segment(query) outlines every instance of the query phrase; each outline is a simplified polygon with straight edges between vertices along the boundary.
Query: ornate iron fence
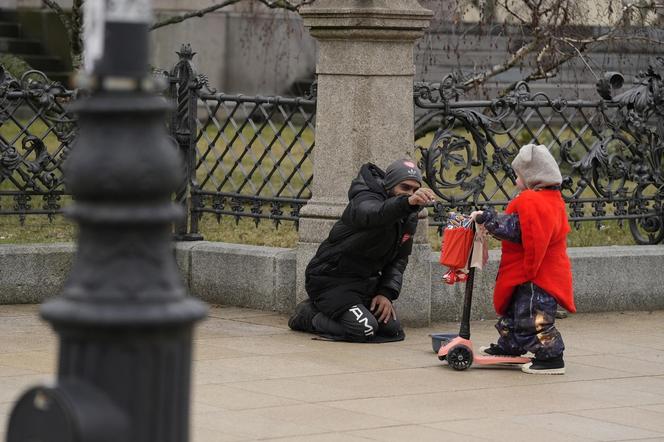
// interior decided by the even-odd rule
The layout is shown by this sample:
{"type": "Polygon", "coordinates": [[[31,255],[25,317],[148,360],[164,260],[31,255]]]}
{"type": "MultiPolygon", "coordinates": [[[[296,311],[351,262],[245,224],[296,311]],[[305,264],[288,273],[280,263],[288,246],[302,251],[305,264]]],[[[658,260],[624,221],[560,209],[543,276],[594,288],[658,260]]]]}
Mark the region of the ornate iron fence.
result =
{"type": "Polygon", "coordinates": [[[58,83],[49,81],[43,73],[32,70],[25,73],[18,80],[14,78],[0,66],[0,215],[18,215],[22,224],[27,215],[38,214],[47,215],[50,219],[61,210],[61,199],[64,193],[62,166],[77,132],[75,121],[64,109],[64,105],[76,97],[76,92],[68,90],[58,83]],[[34,203],[33,198],[41,198],[41,203],[34,203]]]}
{"type": "Polygon", "coordinates": [[[311,196],[310,187],[313,169],[310,155],[314,147],[315,87],[308,97],[294,98],[230,95],[218,93],[210,87],[205,76],[197,75],[192,64],[194,53],[186,44],[179,53],[180,61],[170,73],[171,85],[170,94],[176,101],[177,110],[171,124],[171,130],[185,157],[187,179],[178,195],[180,202],[188,205],[190,215],[188,225],[185,221],[178,227],[178,236],[184,239],[196,239],[200,237],[198,230],[199,220],[204,213],[214,214],[219,222],[222,216],[232,216],[237,220],[243,217],[252,218],[257,224],[263,219],[270,219],[277,225],[283,221],[298,222],[300,209],[311,196]]]}
{"type": "Polygon", "coordinates": [[[558,160],[563,174],[563,196],[569,207],[569,217],[572,222],[595,221],[598,225],[607,220],[628,221],[631,232],[638,243],[648,244],[660,243],[664,237],[664,111],[664,83],[660,75],[651,68],[634,79],[634,87],[612,98],[611,84],[604,80],[598,83],[598,91],[603,98],[593,101],[568,101],[562,98],[552,99],[542,93],[532,93],[527,84],[522,83],[503,98],[485,101],[460,101],[459,77],[451,74],[438,84],[417,84],[415,88],[415,104],[426,112],[416,120],[416,137],[428,147],[418,146],[421,167],[427,183],[443,201],[434,208],[434,224],[439,225],[448,210],[468,211],[484,205],[504,207],[516,193],[514,172],[510,164],[521,146],[528,143],[546,144],[558,160]],[[432,133],[431,142],[424,136],[432,133]]]}
{"type": "MultiPolygon", "coordinates": [[[[503,98],[483,101],[462,101],[455,74],[436,84],[415,84],[415,102],[419,116],[415,122],[418,159],[427,183],[443,201],[434,208],[432,223],[439,226],[448,210],[468,211],[487,204],[503,208],[516,193],[514,172],[509,165],[521,145],[534,142],[547,145],[559,161],[564,176],[563,193],[569,207],[571,222],[616,220],[628,222],[632,233],[638,243],[658,243],[664,239],[664,92],[664,83],[654,68],[636,78],[634,87],[612,98],[608,83],[600,85],[601,100],[591,101],[552,99],[541,93],[532,93],[525,83],[503,98]]],[[[188,216],[175,227],[180,239],[200,239],[199,220],[206,213],[216,217],[251,218],[257,223],[263,220],[299,222],[299,210],[310,197],[312,174],[311,153],[314,147],[315,87],[308,97],[294,98],[229,95],[213,91],[205,76],[196,73],[192,61],[194,53],[187,44],[179,52],[180,60],[172,70],[156,72],[167,80],[166,95],[175,105],[168,123],[170,133],[183,155],[184,179],[174,198],[186,207],[188,216]]],[[[40,72],[30,71],[17,80],[3,70],[0,74],[0,215],[18,215],[23,222],[26,215],[54,215],[60,211],[61,199],[67,194],[63,186],[62,165],[76,135],[76,123],[63,107],[78,94],[50,81],[40,72]],[[43,200],[35,205],[34,196],[43,200]]]]}
{"type": "MultiPolygon", "coordinates": [[[[189,45],[183,45],[179,53],[180,60],[171,71],[155,70],[155,78],[166,80],[164,95],[174,103],[174,109],[167,123],[171,137],[182,153],[185,178],[175,195],[175,199],[186,207],[188,216],[176,225],[176,236],[181,239],[201,239],[199,220],[204,213],[212,213],[219,221],[222,216],[231,216],[238,220],[246,216],[257,222],[266,218],[277,224],[283,221],[298,222],[300,209],[309,198],[313,169],[310,155],[314,147],[315,87],[308,97],[295,98],[230,95],[218,93],[210,87],[206,77],[196,73],[192,61],[194,54],[189,45]]],[[[65,89],[61,84],[49,81],[43,73],[31,70],[17,80],[2,69],[0,79],[0,215],[18,215],[22,223],[27,215],[47,214],[50,219],[61,210],[61,197],[68,196],[63,182],[62,167],[76,135],[76,119],[63,108],[79,92],[65,89]],[[42,196],[44,203],[37,208],[30,202],[36,196],[42,196]]]]}

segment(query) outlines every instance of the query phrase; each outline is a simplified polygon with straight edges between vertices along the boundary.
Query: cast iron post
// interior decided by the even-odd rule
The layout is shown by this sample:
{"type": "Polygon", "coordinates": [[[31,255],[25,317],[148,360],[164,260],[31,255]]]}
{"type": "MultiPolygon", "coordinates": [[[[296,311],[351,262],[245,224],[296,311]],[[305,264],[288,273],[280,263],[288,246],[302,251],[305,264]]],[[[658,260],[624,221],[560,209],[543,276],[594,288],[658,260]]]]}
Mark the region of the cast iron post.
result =
{"type": "Polygon", "coordinates": [[[194,241],[203,240],[203,236],[198,232],[198,223],[200,214],[192,210],[198,206],[201,196],[197,195],[195,191],[198,187],[196,180],[196,139],[197,92],[202,86],[193,64],[193,58],[196,53],[192,51],[190,44],[183,44],[178,54],[179,61],[170,73],[170,78],[175,81],[171,84],[170,96],[174,99],[176,106],[171,123],[171,132],[179,147],[184,160],[183,165],[184,175],[175,196],[176,201],[183,207],[185,214],[175,225],[175,241],[194,241]]]}
{"type": "Polygon", "coordinates": [[[67,214],[79,224],[78,247],[74,265],[61,295],[42,306],[41,313],[59,335],[60,347],[56,386],[31,388],[19,399],[12,412],[7,435],[7,442],[184,442],[188,441],[192,331],[194,323],[205,315],[205,305],[187,296],[175,262],[171,240],[171,223],[182,215],[181,207],[170,200],[181,181],[181,160],[175,147],[167,138],[164,126],[168,104],[151,92],[147,65],[148,31],[151,15],[149,0],[87,0],[86,20],[93,26],[86,32],[86,65],[93,91],[90,97],[76,104],[80,127],[79,137],[66,164],[65,174],[66,182],[75,199],[67,214]]]}

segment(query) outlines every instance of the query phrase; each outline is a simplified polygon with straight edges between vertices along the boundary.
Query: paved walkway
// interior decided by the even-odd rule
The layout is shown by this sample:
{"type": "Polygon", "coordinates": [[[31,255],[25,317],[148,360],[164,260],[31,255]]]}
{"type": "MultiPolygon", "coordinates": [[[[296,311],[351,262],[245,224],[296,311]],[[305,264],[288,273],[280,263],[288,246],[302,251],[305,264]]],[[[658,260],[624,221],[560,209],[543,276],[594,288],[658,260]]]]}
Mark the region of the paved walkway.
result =
{"type": "MultiPolygon", "coordinates": [[[[456,331],[456,324],[440,324],[429,329],[408,329],[405,342],[379,345],[320,342],[287,329],[283,315],[236,308],[212,308],[210,316],[197,330],[194,369],[192,442],[238,441],[264,439],[302,441],[474,441],[487,440],[532,441],[641,440],[664,441],[664,312],[578,315],[558,321],[566,343],[566,376],[535,376],[508,369],[473,369],[458,373],[441,364],[432,352],[428,332],[456,331]]],[[[56,341],[47,326],[38,319],[36,306],[0,306],[0,414],[3,428],[13,400],[26,386],[51,379],[55,369],[56,341]]],[[[475,344],[486,344],[495,337],[491,322],[472,323],[475,344]]]]}

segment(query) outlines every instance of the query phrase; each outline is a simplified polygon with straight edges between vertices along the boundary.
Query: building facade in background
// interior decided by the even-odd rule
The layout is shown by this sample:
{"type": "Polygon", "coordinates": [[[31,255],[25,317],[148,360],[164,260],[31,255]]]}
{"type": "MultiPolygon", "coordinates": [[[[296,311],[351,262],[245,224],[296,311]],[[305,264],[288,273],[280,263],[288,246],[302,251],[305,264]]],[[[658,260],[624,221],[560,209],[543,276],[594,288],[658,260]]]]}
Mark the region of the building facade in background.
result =
{"type": "MultiPolygon", "coordinates": [[[[207,75],[210,85],[225,93],[296,95],[305,94],[315,75],[316,43],[307,32],[298,14],[282,10],[271,10],[256,2],[247,1],[195,18],[152,31],[152,63],[155,68],[167,69],[177,61],[176,52],[183,43],[190,43],[197,54],[193,60],[199,72],[207,75]]],[[[466,7],[459,8],[460,1],[444,0],[420,0],[421,4],[437,13],[431,27],[415,48],[416,80],[434,82],[454,71],[465,77],[483,71],[507,59],[527,36],[520,27],[482,24],[483,15],[476,3],[486,10],[487,0],[479,1],[468,0],[466,7]]],[[[620,71],[625,75],[627,84],[638,72],[646,69],[656,53],[664,53],[664,49],[645,43],[606,45],[587,55],[585,60],[577,59],[567,63],[553,79],[538,82],[534,87],[553,96],[575,94],[585,98],[595,97],[595,79],[605,71],[620,71]]],[[[46,31],[41,37],[50,53],[63,51],[51,36],[59,33],[51,11],[43,7],[41,0],[1,0],[0,7],[4,10],[30,10],[48,17],[37,20],[46,31]]],[[[219,3],[212,0],[153,0],[157,21],[219,3]]],[[[518,65],[491,79],[482,90],[469,94],[478,97],[494,96],[510,84],[523,78],[530,71],[527,65],[518,65]]],[[[605,13],[609,0],[589,1],[582,24],[600,29],[611,21],[605,13]]],[[[497,10],[492,19],[498,23],[510,23],[510,16],[497,10]]],[[[71,0],[59,0],[64,8],[71,8],[71,0]]],[[[33,30],[31,38],[39,37],[39,30],[33,30]]]]}

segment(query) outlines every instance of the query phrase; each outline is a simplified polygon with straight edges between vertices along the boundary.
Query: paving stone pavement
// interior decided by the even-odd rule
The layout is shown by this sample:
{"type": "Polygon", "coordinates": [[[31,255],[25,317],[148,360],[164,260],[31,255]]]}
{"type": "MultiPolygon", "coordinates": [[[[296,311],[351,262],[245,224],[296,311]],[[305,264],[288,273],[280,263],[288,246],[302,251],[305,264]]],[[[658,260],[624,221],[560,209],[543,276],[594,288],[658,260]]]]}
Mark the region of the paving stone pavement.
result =
{"type": "MultiPolygon", "coordinates": [[[[455,332],[458,324],[448,323],[417,329],[408,329],[404,342],[387,344],[355,344],[314,341],[309,335],[289,331],[284,315],[232,307],[212,307],[208,318],[196,330],[192,407],[192,442],[209,442],[259,440],[320,441],[438,441],[451,439],[463,441],[504,440],[515,441],[619,441],[623,440],[664,441],[664,311],[573,315],[557,322],[566,343],[566,376],[534,376],[512,369],[473,368],[459,373],[440,363],[432,351],[429,332],[455,332]]],[[[27,386],[54,379],[57,340],[47,325],[38,319],[37,305],[0,305],[0,418],[4,429],[13,401],[27,386]]],[[[492,321],[472,322],[473,339],[478,347],[495,339],[492,321]]]]}

